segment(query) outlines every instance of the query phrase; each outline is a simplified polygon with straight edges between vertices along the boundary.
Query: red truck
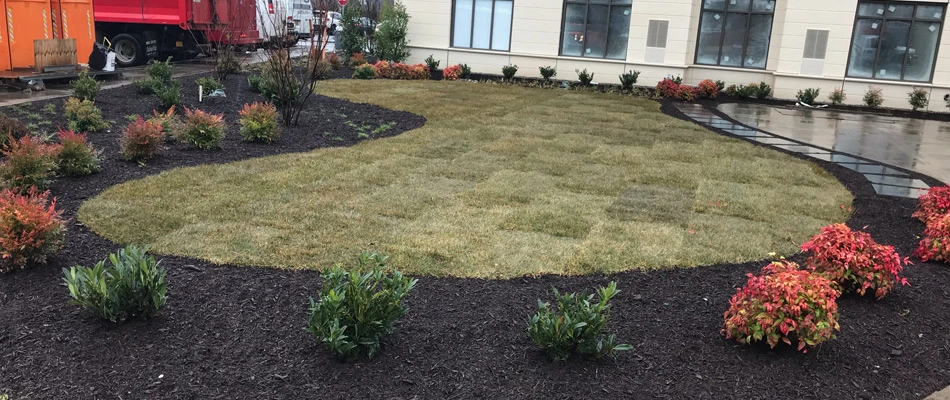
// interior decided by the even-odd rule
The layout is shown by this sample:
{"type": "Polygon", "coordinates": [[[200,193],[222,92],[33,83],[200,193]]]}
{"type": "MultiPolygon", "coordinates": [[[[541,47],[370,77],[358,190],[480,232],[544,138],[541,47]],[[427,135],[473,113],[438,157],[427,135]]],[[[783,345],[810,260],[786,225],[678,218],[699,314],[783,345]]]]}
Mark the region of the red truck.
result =
{"type": "Polygon", "coordinates": [[[108,38],[116,55],[116,65],[123,67],[143,64],[150,58],[165,59],[170,56],[177,60],[190,58],[202,53],[207,54],[214,46],[231,45],[254,47],[261,42],[256,20],[256,0],[93,0],[95,26],[98,39],[108,38]]]}

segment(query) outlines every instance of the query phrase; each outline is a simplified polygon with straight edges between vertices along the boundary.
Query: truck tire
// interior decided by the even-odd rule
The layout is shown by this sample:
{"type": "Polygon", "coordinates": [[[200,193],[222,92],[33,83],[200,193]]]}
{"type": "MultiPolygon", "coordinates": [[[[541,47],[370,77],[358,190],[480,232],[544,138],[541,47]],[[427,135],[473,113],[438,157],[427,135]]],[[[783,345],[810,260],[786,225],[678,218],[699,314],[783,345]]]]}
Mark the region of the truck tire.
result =
{"type": "Polygon", "coordinates": [[[116,54],[116,64],[120,67],[129,67],[143,64],[147,58],[144,50],[142,38],[136,35],[126,34],[120,34],[111,39],[112,47],[116,54]]]}

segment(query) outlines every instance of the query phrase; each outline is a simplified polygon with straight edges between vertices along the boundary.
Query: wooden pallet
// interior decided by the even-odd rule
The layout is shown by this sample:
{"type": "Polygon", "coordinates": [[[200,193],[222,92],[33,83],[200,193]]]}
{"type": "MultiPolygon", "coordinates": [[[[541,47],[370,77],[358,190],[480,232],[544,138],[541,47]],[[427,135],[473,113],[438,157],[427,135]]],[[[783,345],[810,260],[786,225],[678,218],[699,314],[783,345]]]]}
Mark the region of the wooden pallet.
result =
{"type": "Polygon", "coordinates": [[[77,52],[75,39],[41,39],[39,40],[34,40],[34,50],[35,62],[34,67],[37,72],[50,72],[61,67],[77,66],[77,52]]]}

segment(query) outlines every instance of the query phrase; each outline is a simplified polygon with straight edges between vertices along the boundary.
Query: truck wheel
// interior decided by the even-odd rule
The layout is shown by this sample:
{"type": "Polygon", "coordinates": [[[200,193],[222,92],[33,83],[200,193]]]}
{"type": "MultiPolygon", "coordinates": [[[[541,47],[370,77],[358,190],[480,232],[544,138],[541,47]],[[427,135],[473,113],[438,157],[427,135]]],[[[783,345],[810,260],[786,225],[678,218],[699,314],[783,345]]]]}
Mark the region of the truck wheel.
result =
{"type": "Polygon", "coordinates": [[[112,48],[116,55],[116,64],[120,67],[127,67],[139,65],[145,63],[146,55],[141,41],[138,36],[127,34],[118,34],[112,40],[112,48]]]}

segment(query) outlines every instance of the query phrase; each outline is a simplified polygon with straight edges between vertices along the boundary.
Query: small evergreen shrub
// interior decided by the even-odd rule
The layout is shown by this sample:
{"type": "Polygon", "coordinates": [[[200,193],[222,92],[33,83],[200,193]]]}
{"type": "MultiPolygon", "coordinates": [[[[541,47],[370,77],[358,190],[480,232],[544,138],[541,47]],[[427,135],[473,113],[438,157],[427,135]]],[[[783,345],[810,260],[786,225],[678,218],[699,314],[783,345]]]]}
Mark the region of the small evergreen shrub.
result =
{"type": "Polygon", "coordinates": [[[137,116],[136,120],[127,126],[119,140],[120,153],[124,159],[133,161],[142,162],[153,157],[159,148],[164,138],[165,134],[160,121],[152,120],[145,121],[141,116],[137,116]]]}
{"type": "Polygon", "coordinates": [[[162,107],[166,109],[166,110],[181,106],[182,100],[181,88],[179,82],[173,82],[162,86],[155,93],[162,107]]]}
{"type": "Polygon", "coordinates": [[[333,70],[337,70],[341,69],[343,65],[341,60],[339,56],[335,53],[330,52],[325,54],[324,58],[330,65],[333,70]]]}
{"type": "Polygon", "coordinates": [[[66,102],[64,106],[64,113],[68,121],[68,125],[69,129],[79,132],[95,132],[104,130],[110,127],[110,123],[104,120],[99,109],[95,106],[93,102],[88,100],[80,100],[71,96],[66,102]]]}
{"type": "Polygon", "coordinates": [[[100,162],[99,153],[91,144],[87,143],[85,134],[77,133],[71,130],[66,130],[60,129],[58,133],[59,141],[60,145],[56,154],[56,161],[58,165],[58,170],[61,175],[68,176],[80,176],[89,175],[98,172],[100,168],[100,162]]]}
{"type": "Polygon", "coordinates": [[[722,91],[725,90],[726,86],[725,82],[721,80],[716,80],[715,82],[718,88],[718,91],[722,91]]]}
{"type": "Polygon", "coordinates": [[[833,288],[831,281],[823,276],[799,269],[797,265],[783,260],[764,267],[760,275],[748,274],[749,279],[744,287],[740,288],[730,301],[730,308],[725,312],[722,333],[729,339],[734,339],[740,343],[748,344],[765,340],[773,349],[780,341],[790,345],[797,340],[797,349],[807,353],[807,348],[835,338],[834,331],[839,329],[836,299],[840,293],[833,288]]]}
{"type": "Polygon", "coordinates": [[[911,216],[925,223],[934,218],[942,216],[950,212],[950,186],[937,186],[931,188],[924,194],[919,197],[917,210],[911,216]]]}
{"type": "Polygon", "coordinates": [[[616,288],[616,282],[611,282],[608,286],[599,288],[596,296],[585,292],[580,293],[560,294],[556,289],[552,289],[557,303],[555,310],[549,303],[538,300],[538,312],[529,319],[528,333],[532,341],[542,349],[554,360],[567,360],[573,353],[597,359],[607,356],[615,357],[615,352],[633,349],[629,344],[617,344],[614,335],[605,335],[602,331],[607,326],[611,299],[619,292],[616,288]]]}
{"type": "Polygon", "coordinates": [[[735,93],[735,95],[741,98],[750,98],[757,97],[758,89],[758,85],[754,84],[748,85],[739,85],[735,93]]]}
{"type": "Polygon", "coordinates": [[[352,79],[372,79],[376,78],[377,74],[377,68],[373,65],[368,64],[357,67],[354,71],[352,79]]]}
{"type": "Polygon", "coordinates": [[[453,81],[457,80],[461,77],[462,71],[461,67],[459,65],[447,66],[443,71],[443,79],[449,81],[453,81]]]}
{"type": "Polygon", "coordinates": [[[707,79],[702,81],[697,85],[696,92],[697,96],[701,98],[709,98],[713,99],[717,97],[720,90],[716,82],[707,79]]]}
{"type": "Polygon", "coordinates": [[[159,82],[168,83],[166,82],[171,82],[174,65],[167,61],[163,62],[159,61],[152,61],[147,65],[145,70],[147,77],[151,78],[159,82]]]}
{"type": "Polygon", "coordinates": [[[323,274],[324,283],[318,300],[310,299],[310,314],[306,330],[312,334],[325,345],[328,350],[341,359],[352,362],[360,357],[373,358],[381,348],[381,340],[392,331],[394,323],[409,309],[401,300],[416,286],[417,280],[403,276],[398,270],[390,276],[382,272],[386,267],[386,257],[365,252],[358,257],[357,271],[371,270],[362,274],[346,271],[338,265],[323,274]]]}
{"type": "Polygon", "coordinates": [[[167,83],[150,77],[143,78],[145,79],[136,80],[132,82],[133,86],[136,88],[137,93],[144,95],[150,95],[155,93],[167,83]]]}
{"type": "Polygon", "coordinates": [[[439,60],[435,60],[433,55],[431,53],[424,61],[427,67],[428,66],[430,70],[430,71],[437,70],[439,65],[440,65],[440,61],[439,60]]]}
{"type": "Polygon", "coordinates": [[[88,74],[88,70],[84,70],[79,73],[78,79],[71,81],[71,85],[73,90],[73,96],[81,100],[85,100],[94,101],[98,93],[101,88],[101,84],[94,78],[88,74]]]}
{"type": "Polygon", "coordinates": [[[832,105],[839,105],[843,103],[846,99],[846,94],[843,89],[836,88],[829,94],[828,98],[832,105]]]}
{"type": "Polygon", "coordinates": [[[25,136],[17,140],[11,141],[9,145],[1,151],[5,157],[0,166],[0,183],[4,189],[12,190],[18,193],[26,193],[32,187],[43,189],[48,187],[57,167],[54,155],[58,152],[58,146],[46,144],[42,139],[31,136],[25,136]]]}
{"type": "Polygon", "coordinates": [[[821,229],[820,233],[801,246],[802,250],[811,253],[804,265],[810,270],[821,274],[834,282],[836,290],[843,292],[855,292],[860,295],[864,295],[869,291],[873,291],[876,298],[883,298],[898,283],[906,285],[908,280],[898,276],[907,260],[902,260],[892,246],[886,246],[876,243],[869,234],[861,231],[853,231],[844,224],[834,224],[821,229]]]}
{"type": "Polygon", "coordinates": [[[502,67],[502,73],[505,81],[512,82],[513,79],[518,69],[517,65],[510,64],[502,67]]]}
{"type": "Polygon", "coordinates": [[[49,201],[49,192],[39,192],[35,187],[23,194],[8,190],[0,191],[0,274],[28,267],[35,264],[45,264],[47,258],[58,250],[63,240],[65,230],[60,211],[55,208],[56,200],[49,201]]]}
{"type": "Polygon", "coordinates": [[[355,68],[367,64],[367,62],[363,53],[359,52],[354,54],[350,56],[349,61],[350,67],[355,68]]]}
{"type": "Polygon", "coordinates": [[[738,96],[738,94],[739,90],[737,85],[733,84],[734,85],[730,85],[723,91],[729,96],[738,96]]]}
{"type": "Polygon", "coordinates": [[[863,98],[863,102],[870,108],[878,108],[883,104],[884,100],[882,89],[876,88],[871,87],[865,94],[863,98]]]}
{"type": "Polygon", "coordinates": [[[682,79],[678,74],[677,76],[668,78],[678,85],[682,84],[683,83],[682,79]]]}
{"type": "Polygon", "coordinates": [[[637,81],[640,74],[640,71],[629,70],[618,76],[623,90],[632,90],[637,81]]]}
{"type": "Polygon", "coordinates": [[[916,111],[927,107],[929,102],[928,97],[928,93],[925,89],[918,87],[914,87],[911,92],[908,93],[908,101],[911,106],[913,111],[916,111]]]}
{"type": "Polygon", "coordinates": [[[220,148],[222,140],[226,133],[226,127],[222,115],[218,114],[211,114],[201,110],[192,110],[185,107],[185,115],[179,135],[182,141],[194,147],[205,150],[220,148]]]}
{"type": "MultiPolygon", "coordinates": [[[[218,79],[211,76],[205,76],[196,80],[196,84],[202,88],[202,94],[206,96],[216,90],[224,88],[218,79]]],[[[179,102],[175,104],[176,106],[180,104],[180,98],[179,102]]]]}
{"type": "Polygon", "coordinates": [[[156,316],[166,303],[167,299],[166,271],[158,267],[159,262],[147,254],[147,249],[130,245],[109,256],[92,267],[74,266],[63,270],[65,282],[71,297],[70,304],[79,306],[86,310],[114,323],[135,319],[145,320],[156,316]],[[112,264],[106,267],[107,260],[112,264]]]}
{"type": "Polygon", "coordinates": [[[471,76],[472,72],[470,67],[466,64],[461,64],[461,72],[462,70],[461,77],[463,79],[467,79],[471,76]]]}
{"type": "Polygon", "coordinates": [[[542,78],[544,82],[548,82],[557,75],[556,67],[548,66],[539,67],[539,71],[542,78]]]}
{"type": "Polygon", "coordinates": [[[249,86],[251,90],[257,93],[263,93],[263,85],[265,85],[265,78],[260,75],[252,74],[247,77],[247,81],[249,86]]]}
{"type": "Polygon", "coordinates": [[[26,136],[29,136],[31,132],[27,126],[16,118],[9,117],[4,114],[0,113],[0,149],[7,146],[12,140],[18,140],[26,136]]]}
{"type": "Polygon", "coordinates": [[[325,80],[330,78],[331,74],[331,66],[328,61],[322,60],[318,60],[317,62],[312,64],[310,68],[310,74],[314,80],[325,80]]]}
{"type": "Polygon", "coordinates": [[[586,68],[583,70],[575,70],[578,76],[578,79],[582,87],[587,87],[591,86],[591,84],[594,78],[594,73],[588,73],[586,68]]]}
{"type": "Polygon", "coordinates": [[[772,87],[764,82],[760,82],[758,85],[752,84],[750,86],[755,88],[755,96],[759,99],[765,99],[771,96],[772,92],[772,87]]]}
{"type": "Polygon", "coordinates": [[[923,238],[919,243],[918,248],[914,251],[913,256],[920,258],[923,262],[934,261],[950,262],[950,213],[936,216],[928,220],[926,227],[923,233],[923,238]]]}
{"type": "Polygon", "coordinates": [[[810,105],[816,105],[815,101],[818,97],[820,92],[820,88],[807,88],[797,92],[796,98],[800,103],[810,105]]]}
{"type": "Polygon", "coordinates": [[[260,103],[256,102],[251,104],[245,104],[243,108],[239,113],[241,117],[239,121],[241,127],[239,133],[244,141],[259,142],[270,143],[279,135],[278,114],[276,107],[268,103],[260,103]]]}

